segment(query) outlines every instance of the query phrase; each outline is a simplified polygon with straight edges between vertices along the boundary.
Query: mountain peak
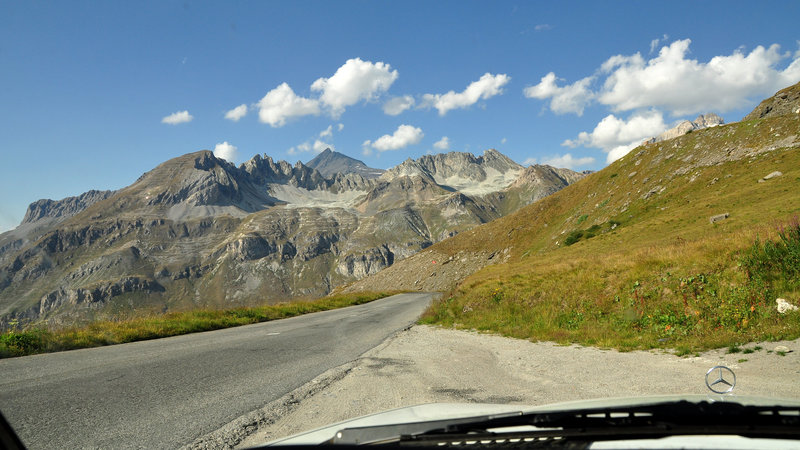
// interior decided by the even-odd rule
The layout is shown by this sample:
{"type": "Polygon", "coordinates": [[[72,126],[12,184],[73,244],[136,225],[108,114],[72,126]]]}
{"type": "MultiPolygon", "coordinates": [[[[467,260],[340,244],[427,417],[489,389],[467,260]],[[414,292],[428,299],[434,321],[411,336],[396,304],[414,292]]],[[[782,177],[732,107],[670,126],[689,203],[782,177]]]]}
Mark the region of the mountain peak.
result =
{"type": "Polygon", "coordinates": [[[349,173],[355,173],[360,175],[365,178],[376,178],[381,175],[384,171],[380,169],[370,168],[361,161],[332,150],[327,147],[324,151],[320,153],[306,164],[306,166],[317,170],[326,178],[332,178],[338,173],[346,174],[349,173]]]}

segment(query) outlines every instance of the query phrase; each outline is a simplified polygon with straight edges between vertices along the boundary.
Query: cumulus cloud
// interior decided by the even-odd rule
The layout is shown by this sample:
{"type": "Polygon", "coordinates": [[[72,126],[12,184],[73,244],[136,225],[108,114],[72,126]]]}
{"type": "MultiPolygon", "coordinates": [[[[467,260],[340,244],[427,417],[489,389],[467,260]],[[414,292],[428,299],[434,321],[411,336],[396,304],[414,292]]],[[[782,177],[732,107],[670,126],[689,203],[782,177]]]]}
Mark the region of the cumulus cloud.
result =
{"type": "Polygon", "coordinates": [[[185,111],[176,112],[167,116],[162,118],[161,122],[166,124],[175,125],[183,123],[187,123],[193,120],[193,115],[189,114],[188,110],[183,110],[185,111]]]}
{"type": "Polygon", "coordinates": [[[448,150],[450,147],[449,137],[445,136],[440,139],[440,140],[433,144],[434,148],[441,150],[448,150]]]}
{"type": "Polygon", "coordinates": [[[342,131],[344,127],[344,124],[342,123],[340,123],[337,125],[338,131],[342,131]]]}
{"type": "Polygon", "coordinates": [[[608,154],[606,163],[610,163],[620,158],[647,139],[657,135],[664,131],[667,127],[660,112],[656,110],[650,110],[632,115],[628,120],[621,119],[612,114],[608,115],[599,122],[591,133],[581,132],[577,139],[565,141],[562,145],[572,147],[583,146],[600,148],[608,154]]]}
{"type": "Polygon", "coordinates": [[[388,115],[395,116],[400,114],[406,110],[414,106],[415,102],[414,97],[407,95],[400,97],[395,97],[389,100],[384,104],[383,109],[384,113],[388,115]]]}
{"type": "Polygon", "coordinates": [[[225,141],[226,142],[216,144],[213,152],[216,157],[224,159],[230,162],[234,162],[238,157],[238,151],[237,147],[225,141]]]}
{"type": "Polygon", "coordinates": [[[259,109],[259,120],[273,127],[280,127],[284,125],[288,119],[309,115],[320,115],[320,109],[318,100],[305,98],[297,96],[288,84],[284,82],[277,87],[270,91],[259,101],[257,105],[259,109]]]}
{"type": "Polygon", "coordinates": [[[550,165],[551,166],[561,168],[573,169],[591,164],[595,162],[595,157],[581,157],[575,158],[569,153],[566,154],[547,157],[542,160],[542,164],[550,165]]]}
{"type": "Polygon", "coordinates": [[[248,108],[246,104],[242,104],[226,112],[225,118],[234,122],[237,122],[243,117],[247,114],[248,108]]]}
{"type": "Polygon", "coordinates": [[[398,70],[391,70],[391,65],[381,62],[373,63],[369,61],[363,61],[359,58],[347,60],[330,78],[319,78],[311,86],[311,90],[321,92],[319,100],[329,108],[332,116],[337,117],[343,113],[346,107],[353,105],[363,100],[371,100],[387,90],[398,77],[398,70]]]}
{"type": "MultiPolygon", "coordinates": [[[[319,153],[328,148],[335,151],[335,146],[329,141],[333,136],[334,125],[330,125],[325,129],[318,133],[317,137],[308,140],[298,145],[291,147],[287,150],[288,154],[292,155],[305,152],[310,152],[319,153]]],[[[343,127],[342,124],[338,124],[338,128],[340,131],[343,127]]]]}
{"type": "MultiPolygon", "coordinates": [[[[780,51],[780,46],[774,44],[768,47],[758,46],[748,53],[738,49],[727,55],[715,56],[705,63],[689,57],[691,39],[675,41],[661,48],[656,56],[648,59],[639,54],[610,56],[600,67],[596,74],[563,86],[557,85],[558,78],[552,72],[543,77],[537,85],[527,87],[524,92],[527,98],[550,99],[550,108],[555,114],[572,113],[580,115],[589,104],[596,101],[616,112],[658,108],[677,116],[704,113],[711,111],[724,112],[734,110],[751,104],[753,100],[769,95],[800,80],[800,51],[794,54],[780,51]],[[589,87],[596,79],[603,85],[595,92],[589,87]],[[779,68],[788,59],[786,68],[779,68]]],[[[662,38],[651,41],[653,51],[667,35],[662,38]]]]}
{"type": "Polygon", "coordinates": [[[505,74],[500,74],[494,75],[487,72],[478,80],[469,84],[464,91],[457,93],[452,90],[444,94],[424,94],[422,107],[431,107],[436,108],[441,116],[445,116],[448,111],[455,109],[468,107],[476,103],[481,99],[485,100],[503,93],[502,87],[508,83],[511,78],[505,74]]]}
{"type": "Polygon", "coordinates": [[[311,143],[307,141],[300,144],[296,146],[290,147],[287,151],[288,154],[291,155],[297,154],[303,152],[307,152],[311,151],[311,143]]]}
{"type": "Polygon", "coordinates": [[[369,155],[372,149],[382,152],[386,151],[402,149],[408,146],[418,144],[424,136],[423,131],[419,128],[404,124],[399,126],[397,130],[391,135],[383,135],[374,141],[366,140],[362,145],[364,154],[369,155]]]}
{"type": "Polygon", "coordinates": [[[615,111],[627,111],[641,108],[660,107],[669,111],[675,116],[707,112],[711,110],[725,112],[747,105],[752,97],[763,97],[800,80],[800,58],[795,57],[785,69],[781,70],[777,67],[779,63],[790,57],[790,53],[781,53],[779,45],[774,44],[767,48],[759,45],[747,54],[738,48],[731,55],[716,56],[707,62],[701,62],[687,57],[691,40],[677,40],[668,46],[662,47],[656,57],[646,61],[639,53],[629,56],[617,55],[610,58],[601,66],[601,71],[608,74],[598,98],[599,102],[609,106],[615,111]]]}
{"type": "Polygon", "coordinates": [[[550,98],[550,109],[557,114],[574,113],[581,117],[585,108],[593,98],[595,94],[588,88],[594,77],[587,77],[572,84],[561,87],[557,86],[557,78],[555,73],[551,72],[541,78],[539,84],[524,88],[524,95],[528,98],[545,99],[550,98]]]}

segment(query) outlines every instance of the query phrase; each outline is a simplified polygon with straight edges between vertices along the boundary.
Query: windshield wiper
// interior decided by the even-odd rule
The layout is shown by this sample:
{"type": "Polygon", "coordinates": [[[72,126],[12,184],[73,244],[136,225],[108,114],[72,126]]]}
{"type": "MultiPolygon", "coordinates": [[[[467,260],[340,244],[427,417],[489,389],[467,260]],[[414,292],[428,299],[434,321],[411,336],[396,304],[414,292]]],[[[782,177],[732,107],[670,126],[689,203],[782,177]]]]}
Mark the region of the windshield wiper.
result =
{"type": "Polygon", "coordinates": [[[800,439],[800,407],[743,405],[730,402],[691,402],[683,400],[674,402],[635,406],[597,408],[498,415],[462,419],[345,429],[339,431],[330,443],[347,445],[370,444],[430,445],[434,443],[451,444],[476,441],[487,444],[524,441],[529,444],[539,442],[543,444],[555,441],[581,443],[608,440],[647,439],[679,435],[735,435],[754,438],[800,439]]]}

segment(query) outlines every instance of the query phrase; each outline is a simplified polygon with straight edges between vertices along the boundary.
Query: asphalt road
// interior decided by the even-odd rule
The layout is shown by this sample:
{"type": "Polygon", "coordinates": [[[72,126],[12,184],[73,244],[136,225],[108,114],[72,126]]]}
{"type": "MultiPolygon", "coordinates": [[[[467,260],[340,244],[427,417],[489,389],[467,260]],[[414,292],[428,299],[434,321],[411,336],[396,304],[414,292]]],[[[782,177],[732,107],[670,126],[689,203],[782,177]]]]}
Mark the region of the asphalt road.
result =
{"type": "Polygon", "coordinates": [[[351,361],[416,320],[430,300],[432,294],[402,294],[362,305],[236,328],[114,346],[0,360],[0,409],[29,448],[177,448],[281,397],[329,369],[351,361]]]}

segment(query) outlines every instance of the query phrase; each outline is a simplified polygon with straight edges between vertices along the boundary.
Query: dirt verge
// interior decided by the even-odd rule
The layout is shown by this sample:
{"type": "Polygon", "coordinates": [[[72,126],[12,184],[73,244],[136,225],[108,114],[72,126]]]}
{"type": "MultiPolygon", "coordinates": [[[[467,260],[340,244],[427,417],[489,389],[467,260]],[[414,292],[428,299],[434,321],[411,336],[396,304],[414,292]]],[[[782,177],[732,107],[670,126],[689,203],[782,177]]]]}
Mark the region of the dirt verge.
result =
{"type": "Polygon", "coordinates": [[[622,352],[577,346],[561,346],[551,343],[535,343],[492,335],[423,326],[415,326],[368,352],[344,370],[340,369],[325,387],[273,413],[263,415],[264,420],[252,423],[248,431],[255,430],[236,447],[243,448],[354,417],[409,405],[434,402],[471,402],[537,405],[582,399],[670,394],[706,394],[704,377],[707,370],[717,364],[727,365],[737,373],[736,394],[766,396],[778,398],[800,398],[800,341],[748,344],[743,350],[761,348],[750,353],[728,353],[727,349],[716,350],[689,357],[678,357],[665,352],[651,351],[622,352]],[[782,356],[774,350],[780,345],[792,350],[782,356]]]}

